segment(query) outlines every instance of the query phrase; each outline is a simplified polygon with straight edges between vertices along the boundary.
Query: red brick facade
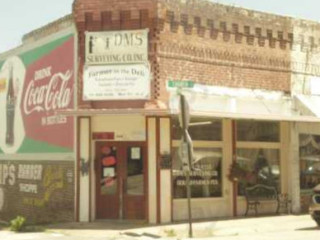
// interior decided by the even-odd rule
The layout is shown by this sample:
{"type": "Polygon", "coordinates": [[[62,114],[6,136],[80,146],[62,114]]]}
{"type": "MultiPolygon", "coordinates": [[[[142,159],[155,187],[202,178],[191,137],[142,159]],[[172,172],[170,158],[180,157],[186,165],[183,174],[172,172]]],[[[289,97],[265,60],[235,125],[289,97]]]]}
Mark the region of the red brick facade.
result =
{"type": "MultiPolygon", "coordinates": [[[[204,1],[156,0],[127,1],[76,0],[73,7],[75,20],[79,33],[79,43],[80,69],[82,69],[84,54],[84,31],[100,31],[150,28],[149,38],[150,46],[149,59],[152,67],[153,79],[152,92],[153,100],[167,101],[166,81],[171,79],[182,80],[191,80],[197,83],[221,86],[284,91],[289,94],[294,74],[308,74],[315,75],[319,74],[319,67],[312,67],[310,63],[304,62],[306,53],[313,55],[317,53],[317,37],[320,26],[310,21],[296,20],[292,18],[273,15],[204,1]]],[[[92,102],[91,106],[80,101],[81,107],[90,107],[96,108],[105,107],[142,107],[144,103],[140,101],[97,103],[92,102]]]]}

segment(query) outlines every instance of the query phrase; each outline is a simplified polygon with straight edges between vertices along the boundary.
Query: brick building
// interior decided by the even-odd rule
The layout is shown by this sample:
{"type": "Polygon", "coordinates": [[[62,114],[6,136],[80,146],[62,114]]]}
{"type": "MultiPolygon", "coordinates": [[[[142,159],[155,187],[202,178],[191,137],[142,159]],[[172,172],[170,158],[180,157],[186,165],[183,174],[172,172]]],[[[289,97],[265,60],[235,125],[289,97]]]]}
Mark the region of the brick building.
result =
{"type": "MultiPolygon", "coordinates": [[[[162,223],[187,219],[187,206],[184,174],[181,170],[179,151],[181,132],[178,119],[179,109],[179,98],[177,84],[186,83],[191,87],[178,90],[186,96],[190,106],[191,122],[189,130],[194,146],[195,171],[191,174],[192,216],[197,219],[243,215],[245,211],[244,188],[251,185],[262,184],[273,186],[282,194],[287,194],[292,200],[291,211],[298,213],[307,209],[312,187],[320,181],[320,126],[319,122],[320,68],[318,61],[320,42],[320,25],[316,22],[275,15],[213,3],[208,1],[183,0],[74,0],[73,14],[26,35],[22,46],[0,56],[0,67],[9,66],[0,74],[0,79],[10,79],[10,67],[15,60],[6,61],[17,54],[29,71],[28,56],[38,53],[35,48],[50,45],[50,50],[58,48],[71,38],[74,42],[69,47],[75,50],[64,54],[72,57],[73,101],[60,97],[54,109],[46,109],[52,116],[37,116],[41,126],[64,126],[73,133],[68,136],[61,135],[56,142],[52,137],[38,139],[52,146],[67,147],[56,151],[23,148],[23,143],[13,147],[8,145],[6,137],[2,137],[4,149],[0,155],[4,165],[2,173],[6,177],[0,186],[0,215],[8,219],[9,200],[19,193],[24,198],[41,199],[41,188],[46,189],[45,180],[38,174],[23,174],[23,168],[32,168],[35,159],[42,174],[42,163],[50,159],[50,164],[62,165],[58,160],[73,164],[74,172],[61,170],[66,182],[75,187],[64,192],[60,188],[49,191],[58,198],[67,193],[73,196],[67,217],[62,220],[92,221],[99,219],[143,219],[151,223],[162,223]],[[228,179],[229,170],[233,160],[238,162],[241,169],[254,177],[234,183],[228,179]],[[18,161],[13,172],[14,184],[9,173],[14,161],[18,161]],[[14,147],[21,151],[16,155],[14,147]],[[39,192],[32,192],[36,187],[39,192]],[[29,161],[24,164],[19,161],[29,161]]],[[[34,82],[42,82],[51,77],[51,66],[61,67],[51,51],[48,59],[44,59],[43,67],[35,68],[34,82]],[[55,65],[45,64],[51,60],[55,65]]],[[[26,104],[21,105],[23,119],[34,113],[43,112],[31,109],[38,106],[40,94],[34,91],[28,99],[23,92],[20,100],[26,99],[26,104]]],[[[41,208],[37,204],[40,200],[22,200],[22,213],[28,215],[28,211],[41,208]]],[[[268,201],[261,204],[259,211],[265,213],[274,213],[276,205],[268,201]]],[[[61,207],[48,197],[42,205],[50,212],[61,207]]],[[[4,84],[2,97],[8,102],[9,84],[4,84]]],[[[41,134],[32,135],[31,131],[26,136],[35,141],[41,134]]],[[[61,73],[69,77],[67,69],[61,69],[61,73]]],[[[62,83],[65,78],[61,77],[61,89],[67,89],[62,83]]]]}
{"type": "Polygon", "coordinates": [[[0,173],[0,218],[7,221],[19,215],[26,216],[29,222],[73,221],[74,217],[74,164],[75,160],[74,145],[74,117],[57,116],[55,110],[74,107],[73,86],[75,73],[75,29],[72,16],[69,15],[32,32],[23,37],[22,45],[0,55],[0,104],[1,108],[0,173]]]}

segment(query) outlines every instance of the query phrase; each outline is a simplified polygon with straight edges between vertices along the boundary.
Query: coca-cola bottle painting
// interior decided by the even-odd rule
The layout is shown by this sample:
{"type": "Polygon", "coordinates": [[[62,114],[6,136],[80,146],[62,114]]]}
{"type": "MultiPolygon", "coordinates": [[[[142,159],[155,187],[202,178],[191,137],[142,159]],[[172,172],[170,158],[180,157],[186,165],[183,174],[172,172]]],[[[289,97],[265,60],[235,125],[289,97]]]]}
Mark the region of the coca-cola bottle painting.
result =
{"type": "Polygon", "coordinates": [[[3,85],[1,90],[0,88],[0,156],[2,153],[9,154],[13,154],[17,153],[25,139],[26,134],[24,124],[23,113],[21,110],[22,91],[24,88],[24,82],[26,74],[26,69],[23,63],[19,57],[14,56],[9,58],[1,65],[0,72],[0,79],[3,79],[3,85]]]}
{"type": "Polygon", "coordinates": [[[8,87],[8,89],[6,99],[6,137],[5,142],[7,146],[13,146],[14,144],[14,123],[15,115],[16,99],[16,95],[15,91],[14,86],[13,66],[11,64],[9,67],[8,87]]]}

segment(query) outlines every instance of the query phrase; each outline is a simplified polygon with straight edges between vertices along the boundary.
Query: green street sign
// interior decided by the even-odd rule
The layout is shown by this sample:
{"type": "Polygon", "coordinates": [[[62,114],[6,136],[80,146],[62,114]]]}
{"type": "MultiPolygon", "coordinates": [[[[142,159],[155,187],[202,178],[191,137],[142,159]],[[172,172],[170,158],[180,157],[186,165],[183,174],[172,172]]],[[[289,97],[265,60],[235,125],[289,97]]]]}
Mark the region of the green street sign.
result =
{"type": "Polygon", "coordinates": [[[169,80],[168,82],[168,86],[171,88],[193,88],[194,86],[194,82],[192,81],[188,81],[184,80],[186,81],[176,80],[169,80]]]}

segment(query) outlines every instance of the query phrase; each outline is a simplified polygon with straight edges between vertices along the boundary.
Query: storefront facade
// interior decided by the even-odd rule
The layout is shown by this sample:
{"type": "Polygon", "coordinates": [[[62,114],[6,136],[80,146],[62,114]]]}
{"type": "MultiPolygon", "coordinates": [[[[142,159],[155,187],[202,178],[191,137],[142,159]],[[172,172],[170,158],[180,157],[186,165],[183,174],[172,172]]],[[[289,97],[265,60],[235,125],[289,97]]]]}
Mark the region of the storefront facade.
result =
{"type": "MultiPolygon", "coordinates": [[[[84,222],[106,219],[140,220],[152,223],[164,223],[187,220],[186,183],[180,160],[181,131],[179,120],[179,93],[184,94],[189,104],[190,120],[189,131],[193,144],[195,170],[191,173],[192,215],[194,219],[200,219],[244,215],[246,206],[244,195],[244,187],[261,184],[275,187],[279,193],[288,195],[293,202],[289,210],[295,214],[306,210],[310,196],[310,189],[319,179],[319,137],[320,133],[319,92],[314,90],[319,82],[318,44],[319,32],[313,30],[316,23],[220,5],[204,1],[152,1],[141,1],[133,0],[119,1],[111,6],[107,1],[96,1],[94,6],[89,0],[76,0],[73,5],[74,41],[73,66],[75,70],[74,79],[74,103],[55,110],[55,115],[74,120],[73,133],[60,139],[71,141],[73,146],[69,159],[73,166],[73,203],[73,220],[84,222]],[[251,178],[236,182],[230,181],[230,167],[235,160],[251,178]],[[177,87],[181,82],[186,83],[184,88],[177,87]]],[[[262,203],[258,212],[264,214],[275,213],[275,202],[262,203]]],[[[6,153],[4,159],[12,156],[6,153]]]]}
{"type": "MultiPolygon", "coordinates": [[[[148,28],[148,57],[129,58],[131,64],[139,64],[143,60],[150,68],[150,94],[143,94],[135,98],[121,96],[81,102],[85,108],[65,113],[81,116],[80,121],[86,126],[84,134],[80,123],[80,139],[83,132],[85,141],[77,139],[81,145],[85,142],[86,146],[79,149],[90,149],[85,155],[91,171],[85,182],[80,176],[79,220],[90,221],[101,218],[144,219],[151,223],[187,220],[187,208],[185,180],[179,155],[181,136],[178,118],[179,110],[177,91],[182,91],[190,104],[191,124],[204,121],[204,125],[189,127],[190,135],[193,141],[195,166],[197,170],[192,173],[192,214],[194,219],[243,215],[245,211],[244,189],[249,183],[240,181],[236,185],[227,178],[234,158],[246,172],[256,172],[254,184],[264,184],[276,187],[279,193],[288,195],[292,200],[290,211],[297,213],[303,210],[303,193],[299,185],[306,181],[300,173],[305,166],[299,159],[299,142],[292,142],[305,130],[298,130],[297,126],[309,126],[311,130],[319,127],[319,115],[307,108],[301,99],[294,96],[310,94],[310,85],[317,80],[318,65],[310,66],[305,61],[306,51],[310,46],[315,47],[316,33],[308,32],[313,23],[304,28],[299,21],[278,16],[254,12],[260,17],[257,25],[252,23],[258,21],[248,10],[233,9],[217,4],[193,1],[150,1],[141,3],[126,1],[127,5],[115,5],[111,10],[101,2],[93,9],[86,9],[86,1],[76,1],[74,8],[79,35],[85,49],[78,49],[84,65],[83,81],[88,81],[88,65],[98,65],[107,70],[109,65],[116,64],[124,65],[118,58],[103,57],[87,60],[85,54],[91,46],[86,44],[86,30],[95,36],[112,33],[127,34],[133,29],[140,31],[148,28]],[[187,89],[179,89],[172,86],[179,81],[189,81],[194,87],[187,89]],[[104,203],[111,201],[118,203],[109,205],[113,209],[100,216],[104,203]],[[120,166],[103,163],[109,156],[120,160],[112,160],[120,166]],[[279,29],[269,29],[270,22],[279,24],[279,29]],[[130,209],[132,203],[140,214],[130,209]],[[109,198],[113,200],[102,200],[101,194],[109,198]],[[298,32],[311,42],[302,40],[298,32]],[[305,69],[298,62],[304,62],[305,69]],[[87,197],[84,201],[82,190],[87,197]],[[111,176],[109,180],[100,178],[111,176]],[[107,154],[100,153],[107,149],[107,154]],[[213,20],[212,13],[217,15],[213,20]]],[[[276,207],[273,202],[261,204],[260,213],[274,213],[276,207]]],[[[312,58],[316,64],[317,51],[312,50],[312,58]]],[[[126,53],[135,55],[128,45],[126,53]]],[[[136,90],[132,87],[133,96],[136,90]]]]}

